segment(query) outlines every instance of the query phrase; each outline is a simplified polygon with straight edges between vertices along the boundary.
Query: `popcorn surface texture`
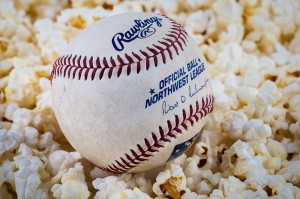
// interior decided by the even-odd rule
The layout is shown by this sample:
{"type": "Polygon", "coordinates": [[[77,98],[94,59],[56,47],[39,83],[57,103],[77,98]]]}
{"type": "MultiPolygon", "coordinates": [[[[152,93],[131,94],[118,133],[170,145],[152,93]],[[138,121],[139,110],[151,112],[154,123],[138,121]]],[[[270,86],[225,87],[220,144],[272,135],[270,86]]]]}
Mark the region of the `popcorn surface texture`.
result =
{"type": "Polygon", "coordinates": [[[9,199],[14,198],[25,199],[30,198],[43,199],[50,198],[75,199],[90,199],[127,198],[134,199],[163,198],[184,199],[225,198],[300,198],[300,28],[300,1],[296,0],[167,0],[131,0],[45,0],[41,1],[27,0],[0,0],[0,187],[0,198],[9,199]],[[105,173],[83,158],[75,151],[62,134],[52,110],[50,75],[53,62],[70,41],[83,29],[94,22],[109,16],[130,11],[151,12],[165,14],[182,24],[195,41],[207,59],[207,68],[211,71],[215,102],[215,107],[201,135],[190,150],[164,167],[154,171],[136,174],[126,174],[115,176],[105,173]]]}

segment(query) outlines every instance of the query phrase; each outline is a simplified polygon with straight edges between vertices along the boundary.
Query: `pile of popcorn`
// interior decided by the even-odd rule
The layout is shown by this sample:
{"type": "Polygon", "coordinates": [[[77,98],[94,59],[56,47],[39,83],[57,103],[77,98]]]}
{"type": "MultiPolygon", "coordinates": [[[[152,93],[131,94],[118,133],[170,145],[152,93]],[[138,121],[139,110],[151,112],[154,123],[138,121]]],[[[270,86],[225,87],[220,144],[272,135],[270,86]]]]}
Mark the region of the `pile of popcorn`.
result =
{"type": "Polygon", "coordinates": [[[300,34],[300,0],[165,0],[141,0],[137,1],[113,0],[14,0],[0,0],[0,191],[0,198],[6,199],[15,198],[23,199],[32,198],[40,199],[53,198],[93,198],[97,199],[114,198],[184,198],[188,199],[217,198],[300,198],[300,34]],[[103,176],[101,170],[91,164],[70,146],[59,128],[51,107],[51,94],[50,75],[52,64],[72,38],[88,25],[105,17],[129,11],[139,11],[161,13],[167,15],[182,24],[197,43],[207,60],[212,77],[212,82],[215,98],[215,107],[201,136],[188,152],[167,165],[151,177],[146,173],[103,176]]]}

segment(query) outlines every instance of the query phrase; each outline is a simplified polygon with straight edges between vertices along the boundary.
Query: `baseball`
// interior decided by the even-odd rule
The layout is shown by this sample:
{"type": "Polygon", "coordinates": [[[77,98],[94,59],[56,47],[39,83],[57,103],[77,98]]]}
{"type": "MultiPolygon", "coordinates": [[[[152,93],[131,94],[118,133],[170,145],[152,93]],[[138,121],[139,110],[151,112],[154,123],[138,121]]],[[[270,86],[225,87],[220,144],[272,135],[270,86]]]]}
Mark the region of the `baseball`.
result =
{"type": "Polygon", "coordinates": [[[151,13],[125,13],[100,20],[83,30],[68,46],[59,58],[55,61],[51,75],[52,83],[52,102],[55,115],[64,134],[72,146],[87,159],[104,170],[116,173],[133,173],[148,170],[166,163],[183,154],[199,135],[213,109],[213,97],[207,65],[204,57],[193,40],[180,25],[168,17],[151,13]]]}

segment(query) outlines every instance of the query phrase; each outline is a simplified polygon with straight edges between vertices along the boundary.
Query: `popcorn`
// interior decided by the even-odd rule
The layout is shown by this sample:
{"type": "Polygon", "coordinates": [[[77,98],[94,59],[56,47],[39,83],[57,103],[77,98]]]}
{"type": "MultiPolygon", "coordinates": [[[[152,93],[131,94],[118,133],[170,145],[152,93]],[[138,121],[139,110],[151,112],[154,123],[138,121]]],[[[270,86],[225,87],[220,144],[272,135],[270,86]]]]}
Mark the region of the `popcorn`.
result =
{"type": "Polygon", "coordinates": [[[194,12],[191,14],[189,16],[186,20],[186,25],[185,27],[188,32],[193,34],[196,33],[202,33],[207,30],[207,28],[209,20],[210,15],[209,12],[205,11],[196,11],[198,12],[194,12]]]}
{"type": "Polygon", "coordinates": [[[286,159],[287,155],[287,152],[285,147],[279,142],[272,139],[268,139],[268,141],[266,145],[270,153],[273,157],[278,157],[282,159],[280,160],[282,160],[286,159]]]}
{"type": "Polygon", "coordinates": [[[215,3],[214,3],[212,7],[215,12],[216,12],[218,20],[220,26],[225,26],[231,24],[237,23],[241,23],[242,18],[242,7],[234,1],[232,0],[223,0],[215,3]]]}
{"type": "Polygon", "coordinates": [[[244,51],[248,52],[252,52],[257,48],[256,43],[252,41],[251,41],[246,40],[242,41],[242,46],[244,50],[244,51]]]}
{"type": "Polygon", "coordinates": [[[245,191],[246,186],[243,182],[233,176],[229,176],[229,178],[227,179],[222,178],[219,185],[219,189],[221,189],[224,194],[225,197],[229,196],[234,193],[241,194],[244,189],[245,191]]]}
{"type": "Polygon", "coordinates": [[[45,107],[41,109],[35,109],[33,114],[33,118],[32,119],[31,124],[34,128],[38,129],[39,132],[52,132],[53,134],[53,139],[57,139],[63,136],[59,126],[51,107],[45,107]]]}
{"type": "Polygon", "coordinates": [[[246,178],[252,176],[256,176],[265,175],[266,172],[262,164],[263,162],[262,158],[259,156],[254,156],[254,152],[253,150],[249,145],[249,144],[239,140],[233,144],[230,148],[229,150],[225,151],[225,153],[222,157],[221,169],[223,173],[224,176],[228,176],[233,175],[237,176],[241,178],[246,178]]]}
{"type": "Polygon", "coordinates": [[[5,115],[4,115],[6,119],[11,120],[12,120],[12,118],[14,113],[19,107],[17,103],[9,103],[6,108],[5,115]]]}
{"type": "Polygon", "coordinates": [[[277,64],[280,65],[284,65],[289,63],[292,58],[292,57],[288,51],[279,43],[278,42],[275,46],[276,52],[272,54],[272,57],[277,64]]]}
{"type": "Polygon", "coordinates": [[[8,132],[7,130],[3,129],[1,130],[0,131],[0,158],[5,152],[9,152],[12,151],[17,148],[18,148],[19,144],[24,141],[24,137],[23,134],[12,132],[8,132]]]}
{"type": "Polygon", "coordinates": [[[116,193],[124,191],[127,187],[126,183],[122,180],[119,181],[117,177],[113,176],[109,176],[107,177],[102,179],[100,178],[95,179],[92,183],[94,188],[98,190],[99,190],[96,194],[94,198],[97,199],[103,199],[108,198],[114,194],[115,193],[116,193]]]}
{"type": "Polygon", "coordinates": [[[39,137],[38,146],[39,149],[44,149],[44,151],[43,151],[45,154],[54,152],[54,151],[59,149],[59,144],[57,142],[53,141],[53,134],[49,132],[47,132],[43,134],[42,133],[39,137]]]}
{"type": "MultiPolygon", "coordinates": [[[[288,46],[288,48],[291,52],[295,53],[299,53],[300,51],[299,43],[300,41],[300,30],[297,30],[294,34],[294,36],[292,40],[290,42],[288,46]]],[[[297,18],[300,19],[300,17],[297,18]]],[[[298,15],[299,17],[299,12],[298,15]]]]}
{"type": "Polygon", "coordinates": [[[283,34],[285,35],[290,34],[294,32],[296,28],[296,23],[295,25],[296,19],[296,13],[297,11],[296,6],[296,2],[289,0],[284,3],[278,0],[275,0],[271,6],[274,16],[275,14],[274,21],[278,27],[280,27],[283,34]]]}
{"type": "Polygon", "coordinates": [[[184,163],[187,157],[186,154],[183,154],[181,155],[177,158],[172,161],[173,164],[182,166],[184,163]]]}
{"type": "MultiPolygon", "coordinates": [[[[13,68],[12,64],[8,61],[4,60],[5,61],[0,61],[0,70],[1,68],[0,73],[0,77],[3,77],[7,76],[12,69],[13,68]]],[[[1,89],[3,86],[0,87],[1,89]]]]}
{"type": "MultiPolygon", "coordinates": [[[[295,137],[298,137],[300,134],[300,118],[296,123],[292,124],[291,124],[289,129],[291,133],[295,135],[295,137]]],[[[300,113],[300,110],[299,111],[300,113]]]]}
{"type": "Polygon", "coordinates": [[[244,76],[243,81],[243,86],[249,87],[253,87],[255,88],[259,87],[260,83],[261,85],[262,79],[262,74],[257,71],[253,70],[246,70],[244,73],[245,78],[244,76]]]}
{"type": "Polygon", "coordinates": [[[224,198],[223,191],[219,189],[214,189],[212,193],[211,193],[209,198],[212,199],[223,199],[224,198]]]}
{"type": "Polygon", "coordinates": [[[214,175],[210,169],[210,165],[212,164],[213,159],[214,159],[210,151],[209,153],[209,147],[199,143],[195,146],[195,153],[192,157],[187,159],[185,164],[183,166],[187,179],[187,186],[190,190],[202,195],[206,195],[212,191],[213,187],[217,185],[220,181],[221,175],[220,173],[215,173],[214,175]],[[195,155],[199,155],[201,157],[199,157],[195,155]]]}
{"type": "Polygon", "coordinates": [[[32,147],[32,148],[37,146],[38,142],[38,138],[39,134],[37,130],[35,128],[29,127],[25,127],[24,130],[25,143],[29,146],[32,147]]]}
{"type": "Polygon", "coordinates": [[[10,73],[7,87],[5,89],[5,95],[8,101],[17,103],[22,107],[31,107],[35,105],[36,99],[35,98],[39,90],[38,86],[38,82],[36,77],[33,71],[28,68],[24,67],[24,68],[13,69],[10,73]]]}
{"type": "MultiPolygon", "coordinates": [[[[46,0],[37,2],[32,0],[18,1],[1,0],[0,5],[0,99],[0,150],[0,198],[50,198],[102,198],[164,198],[168,197],[188,199],[213,198],[300,198],[300,172],[299,168],[300,160],[300,81],[299,77],[300,55],[300,2],[291,0],[284,1],[232,0],[211,1],[213,0],[159,1],[82,0],[62,1],[46,0]],[[53,62],[65,47],[82,29],[96,21],[111,15],[129,11],[141,11],[162,13],[181,23],[190,34],[207,60],[207,67],[211,72],[215,101],[214,111],[209,118],[199,139],[192,150],[169,163],[158,175],[156,179],[151,182],[149,173],[127,174],[112,176],[85,162],[85,173],[90,173],[91,177],[85,178],[80,154],[76,152],[67,152],[72,148],[63,136],[51,107],[51,90],[50,75],[53,62]],[[88,190],[87,183],[92,177],[94,186],[88,190]]],[[[150,173],[154,178],[158,174],[150,173]]]]}
{"type": "Polygon", "coordinates": [[[150,199],[150,197],[146,194],[142,192],[137,188],[133,189],[135,190],[127,189],[124,191],[117,193],[110,197],[112,199],[126,198],[135,199],[150,199]]]}
{"type": "Polygon", "coordinates": [[[181,198],[184,199],[205,199],[208,197],[205,195],[198,195],[194,192],[187,191],[187,192],[183,194],[181,198]]]}
{"type": "Polygon", "coordinates": [[[71,198],[75,198],[86,199],[90,196],[90,192],[88,190],[87,183],[86,185],[85,178],[82,168],[80,169],[71,168],[62,176],[61,180],[61,184],[54,184],[51,190],[53,192],[53,196],[58,199],[59,198],[64,199],[71,198]]]}
{"type": "MultiPolygon", "coordinates": [[[[166,2],[159,1],[155,1],[155,2],[154,6],[158,8],[163,14],[166,13],[168,13],[170,15],[177,12],[179,5],[176,1],[164,1],[166,2]]],[[[143,11],[142,9],[141,11],[143,11]]]]}
{"type": "Polygon", "coordinates": [[[284,96],[288,97],[292,97],[297,94],[300,94],[300,84],[296,83],[292,83],[294,84],[291,84],[283,88],[282,93],[283,91],[284,96]]]}
{"type": "Polygon", "coordinates": [[[20,109],[15,109],[17,110],[13,113],[12,120],[15,124],[22,126],[28,126],[32,119],[32,113],[29,109],[23,108],[18,108],[20,109]]]}
{"type": "Polygon", "coordinates": [[[36,102],[37,108],[38,108],[42,109],[46,107],[51,107],[52,104],[51,89],[50,81],[48,79],[44,78],[40,78],[39,83],[40,89],[41,87],[42,93],[38,95],[37,94],[36,100],[37,98],[37,104],[36,102]]]}
{"type": "Polygon", "coordinates": [[[271,196],[275,196],[275,195],[279,198],[295,198],[294,196],[299,194],[300,189],[297,187],[289,183],[286,183],[285,179],[280,175],[276,175],[270,176],[272,175],[266,175],[268,176],[251,177],[246,180],[245,183],[249,189],[253,190],[257,189],[256,193],[255,194],[251,191],[245,191],[243,192],[243,196],[248,196],[247,198],[252,195],[255,195],[259,193],[259,195],[266,197],[271,196]],[[286,197],[286,196],[290,196],[291,197],[286,197]]]}
{"type": "Polygon", "coordinates": [[[299,198],[300,194],[300,190],[299,187],[293,186],[293,184],[289,183],[287,183],[285,184],[279,188],[277,192],[278,192],[278,197],[285,198],[299,198]]]}
{"type": "Polygon", "coordinates": [[[295,95],[289,102],[289,106],[290,105],[292,111],[295,111],[299,106],[300,108],[300,94],[295,95]]]}
{"type": "Polygon", "coordinates": [[[222,32],[220,35],[220,40],[224,42],[229,43],[229,47],[233,48],[232,51],[234,50],[234,52],[232,52],[232,56],[238,60],[239,57],[240,59],[241,52],[242,54],[241,48],[237,43],[240,43],[242,41],[244,34],[244,28],[242,25],[238,24],[229,24],[226,32],[222,32]],[[230,42],[233,42],[231,45],[230,42]],[[234,42],[238,42],[236,43],[234,42]],[[235,52],[237,53],[234,53],[235,52]]]}
{"type": "Polygon", "coordinates": [[[143,173],[139,174],[124,174],[118,177],[118,180],[122,180],[123,181],[127,184],[127,188],[130,189],[138,189],[144,193],[149,194],[147,195],[152,195],[152,184],[150,180],[145,179],[145,174],[143,173]]]}
{"type": "Polygon", "coordinates": [[[226,115],[224,121],[222,122],[222,126],[225,132],[226,131],[228,133],[231,138],[236,139],[241,138],[243,134],[243,130],[244,126],[248,120],[247,116],[242,112],[233,112],[230,114],[226,115]]]}
{"type": "Polygon", "coordinates": [[[253,119],[246,122],[243,129],[244,132],[243,139],[247,141],[254,140],[255,140],[259,142],[265,142],[267,137],[269,137],[273,134],[272,133],[270,126],[266,124],[263,124],[263,121],[258,119],[253,119]]]}
{"type": "Polygon", "coordinates": [[[34,156],[32,150],[24,144],[21,144],[19,150],[19,155],[14,158],[14,161],[18,170],[14,172],[14,175],[16,187],[16,191],[18,198],[35,198],[33,197],[40,198],[48,198],[48,190],[42,187],[42,180],[47,176],[44,170],[46,166],[45,158],[43,157],[34,156]]]}
{"type": "Polygon", "coordinates": [[[73,152],[69,153],[65,151],[61,150],[57,150],[50,154],[48,158],[49,159],[49,163],[48,164],[47,169],[51,171],[52,174],[56,175],[59,171],[63,170],[68,169],[74,166],[74,165],[81,157],[79,153],[77,152],[73,152]]]}
{"type": "Polygon", "coordinates": [[[49,63],[57,57],[58,57],[59,53],[66,47],[67,42],[62,31],[55,29],[53,22],[49,19],[40,19],[42,20],[37,20],[34,25],[37,36],[37,41],[38,45],[41,49],[41,55],[44,60],[49,63]]]}
{"type": "Polygon", "coordinates": [[[272,82],[268,80],[264,82],[264,83],[259,90],[260,94],[260,96],[266,104],[270,104],[274,105],[279,100],[282,98],[282,95],[278,90],[275,83],[272,82]]]}
{"type": "Polygon", "coordinates": [[[243,191],[242,194],[242,198],[250,199],[255,198],[268,198],[268,194],[267,192],[263,190],[261,186],[257,186],[259,187],[256,187],[256,191],[248,190],[243,191]]]}
{"type": "Polygon", "coordinates": [[[41,18],[48,18],[46,17],[52,18],[58,14],[63,8],[65,8],[68,2],[65,0],[58,2],[52,0],[48,0],[39,2],[31,1],[33,0],[30,0],[26,1],[17,1],[18,5],[24,9],[25,10],[30,10],[37,16],[41,18]]]}
{"type": "Polygon", "coordinates": [[[282,184],[286,182],[285,181],[283,177],[279,175],[274,175],[272,176],[268,175],[266,176],[252,177],[248,178],[245,182],[250,188],[254,188],[254,189],[259,186],[269,186],[269,188],[273,188],[275,189],[282,184]]]}
{"type": "Polygon", "coordinates": [[[297,185],[298,184],[300,183],[300,170],[299,165],[300,161],[298,160],[296,161],[284,161],[282,164],[282,169],[277,173],[280,174],[285,178],[286,182],[287,181],[297,185]]]}
{"type": "Polygon", "coordinates": [[[6,184],[4,183],[8,183],[15,191],[15,182],[14,175],[15,165],[13,161],[5,160],[0,167],[0,187],[4,186],[6,184]]]}
{"type": "Polygon", "coordinates": [[[238,87],[237,90],[237,95],[240,101],[244,104],[250,104],[251,102],[250,100],[254,98],[255,96],[259,94],[259,93],[258,89],[251,87],[245,87],[241,86],[243,87],[238,87]]]}
{"type": "Polygon", "coordinates": [[[181,168],[177,166],[175,166],[169,170],[165,170],[165,171],[159,173],[156,179],[156,181],[153,185],[153,192],[158,195],[164,195],[169,196],[173,198],[179,198],[185,193],[187,188],[186,185],[186,178],[181,168]]]}

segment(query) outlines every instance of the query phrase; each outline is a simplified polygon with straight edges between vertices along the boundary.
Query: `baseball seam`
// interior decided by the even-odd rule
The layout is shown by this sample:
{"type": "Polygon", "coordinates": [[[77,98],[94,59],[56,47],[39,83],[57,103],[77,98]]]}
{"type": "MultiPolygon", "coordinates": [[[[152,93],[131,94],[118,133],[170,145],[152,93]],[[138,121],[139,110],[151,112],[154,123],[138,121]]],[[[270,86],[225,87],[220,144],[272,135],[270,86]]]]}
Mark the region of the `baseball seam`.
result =
{"type": "Polygon", "coordinates": [[[176,138],[180,134],[182,134],[182,127],[186,130],[188,129],[188,122],[193,126],[197,122],[213,111],[214,96],[210,95],[202,98],[202,105],[201,109],[198,100],[194,108],[191,104],[189,107],[189,112],[183,109],[182,112],[182,119],[180,122],[178,115],[175,115],[175,126],[173,126],[170,120],[167,121],[167,125],[168,129],[167,134],[160,125],[157,133],[152,132],[151,136],[152,140],[145,138],[144,141],[144,146],[146,146],[146,150],[138,143],[136,149],[130,149],[130,152],[125,153],[125,154],[113,163],[104,167],[99,167],[102,169],[111,172],[120,174],[125,173],[131,169],[138,166],[143,162],[148,160],[151,157],[157,152],[158,152],[159,148],[163,148],[166,143],[171,141],[172,138],[176,138]],[[160,136],[158,139],[158,135],[160,136]],[[151,145],[151,141],[153,142],[151,145]]]}
{"type": "Polygon", "coordinates": [[[85,81],[90,77],[92,81],[97,77],[101,80],[105,76],[109,78],[113,76],[115,69],[117,77],[121,76],[125,71],[128,77],[132,72],[134,67],[136,67],[136,73],[139,74],[143,66],[149,71],[150,66],[158,67],[158,59],[161,59],[165,65],[168,56],[173,61],[173,54],[174,49],[177,55],[179,55],[179,49],[184,52],[184,46],[187,46],[188,39],[187,38],[187,32],[183,28],[183,27],[173,20],[165,16],[169,20],[172,25],[170,29],[166,35],[160,40],[156,44],[152,44],[152,46],[148,46],[143,50],[139,50],[139,52],[125,53],[123,58],[119,55],[116,57],[111,56],[110,58],[104,57],[105,58],[95,57],[91,56],[91,57],[70,54],[64,55],[60,57],[54,62],[53,67],[51,74],[51,80],[59,76],[75,79],[76,77],[80,80],[83,77],[85,81]],[[149,63],[153,60],[153,64],[149,63]]]}

